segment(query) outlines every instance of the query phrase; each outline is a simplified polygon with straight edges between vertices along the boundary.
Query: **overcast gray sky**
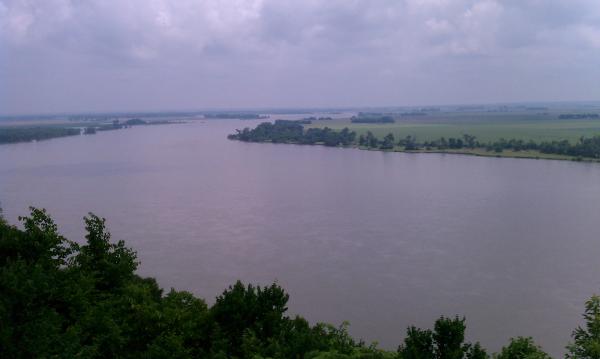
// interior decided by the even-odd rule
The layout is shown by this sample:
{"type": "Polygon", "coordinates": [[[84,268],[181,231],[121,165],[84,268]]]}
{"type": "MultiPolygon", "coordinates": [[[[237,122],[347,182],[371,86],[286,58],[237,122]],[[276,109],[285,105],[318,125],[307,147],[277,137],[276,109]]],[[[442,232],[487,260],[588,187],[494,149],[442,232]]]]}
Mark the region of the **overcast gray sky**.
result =
{"type": "Polygon", "coordinates": [[[600,0],[369,0],[296,0],[0,0],[0,113],[22,113],[261,107],[364,106],[578,100],[600,100],[600,0]]]}

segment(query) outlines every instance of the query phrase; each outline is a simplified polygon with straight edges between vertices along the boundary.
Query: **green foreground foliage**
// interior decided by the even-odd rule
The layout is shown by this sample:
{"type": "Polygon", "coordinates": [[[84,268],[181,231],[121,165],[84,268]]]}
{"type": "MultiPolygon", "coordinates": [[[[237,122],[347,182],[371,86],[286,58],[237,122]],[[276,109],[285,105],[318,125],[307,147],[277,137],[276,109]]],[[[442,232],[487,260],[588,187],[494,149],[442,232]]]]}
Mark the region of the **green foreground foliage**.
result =
{"type": "MultiPolygon", "coordinates": [[[[30,216],[21,218],[23,229],[7,224],[0,216],[0,358],[300,358],[325,359],[366,358],[439,359],[482,359],[490,357],[480,345],[465,342],[465,319],[440,317],[432,330],[409,327],[403,343],[396,352],[387,352],[353,339],[348,333],[346,323],[339,327],[321,323],[310,325],[303,317],[286,317],[288,294],[276,284],[265,287],[236,283],[225,290],[211,307],[190,293],[172,289],[165,293],[152,278],[143,278],[135,274],[138,263],[135,252],[122,241],[113,242],[105,227],[105,220],[90,213],[84,220],[87,233],[84,245],[72,242],[60,235],[57,226],[44,210],[32,208],[30,216]]],[[[587,304],[584,318],[587,324],[573,333],[574,342],[568,346],[569,358],[600,358],[600,297],[593,297],[587,304]]],[[[516,338],[495,357],[499,359],[544,359],[549,357],[529,338],[516,338]]]]}
{"type": "Polygon", "coordinates": [[[495,355],[495,359],[515,359],[519,358],[536,359],[550,359],[550,356],[544,352],[541,348],[534,343],[532,337],[518,337],[510,340],[510,344],[506,347],[502,348],[501,352],[499,354],[495,355]]]}

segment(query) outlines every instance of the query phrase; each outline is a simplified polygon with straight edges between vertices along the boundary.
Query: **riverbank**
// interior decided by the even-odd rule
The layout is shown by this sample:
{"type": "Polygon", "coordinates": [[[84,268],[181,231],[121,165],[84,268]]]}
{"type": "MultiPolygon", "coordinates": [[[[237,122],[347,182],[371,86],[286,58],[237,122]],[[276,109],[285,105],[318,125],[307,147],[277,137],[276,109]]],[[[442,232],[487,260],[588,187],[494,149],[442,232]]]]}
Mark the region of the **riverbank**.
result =
{"type": "Polygon", "coordinates": [[[0,128],[0,144],[4,144],[24,142],[38,141],[70,136],[75,136],[80,135],[81,131],[79,128],[67,127],[49,127],[38,127],[24,128],[20,127],[6,128],[0,128]]]}
{"type": "Polygon", "coordinates": [[[419,153],[440,154],[445,154],[462,155],[482,157],[512,158],[527,159],[554,160],[585,162],[600,162],[600,159],[577,157],[563,155],[542,153],[538,151],[521,151],[507,150],[500,152],[488,151],[484,148],[465,149],[457,150],[450,149],[444,150],[428,150],[424,149],[414,150],[406,150],[399,148],[391,150],[372,149],[356,146],[362,150],[370,150],[388,152],[419,153]]]}
{"type": "MultiPolygon", "coordinates": [[[[406,150],[400,146],[393,149],[370,148],[365,146],[351,145],[349,146],[336,146],[339,148],[351,148],[363,151],[386,152],[412,153],[419,154],[444,154],[483,157],[510,158],[541,160],[569,161],[580,162],[600,162],[600,159],[568,156],[549,153],[544,153],[537,151],[504,151],[500,152],[488,151],[484,148],[463,149],[459,150],[449,149],[444,150],[434,149],[429,150],[425,149],[413,150],[406,150]]],[[[307,145],[299,142],[282,142],[262,141],[257,143],[264,143],[292,145],[307,145]]],[[[309,144],[315,146],[327,146],[323,143],[309,144]]]]}
{"type": "MultiPolygon", "coordinates": [[[[504,150],[501,152],[489,151],[484,148],[462,149],[427,149],[407,150],[402,147],[395,147],[391,149],[374,148],[365,146],[353,145],[344,146],[334,146],[340,148],[350,148],[367,151],[390,152],[422,154],[441,154],[460,155],[482,157],[509,158],[545,160],[552,160],[596,163],[600,162],[600,159],[545,153],[539,151],[525,150],[521,151],[509,150],[504,150]]],[[[296,141],[277,142],[271,141],[247,141],[237,140],[242,142],[263,143],[297,145],[313,145],[330,147],[323,142],[307,144],[296,141]]]]}
{"type": "Polygon", "coordinates": [[[98,132],[118,130],[141,126],[161,125],[170,124],[181,124],[187,122],[180,120],[162,120],[146,121],[136,119],[123,122],[112,122],[108,123],[102,122],[61,124],[48,124],[32,126],[22,125],[18,126],[14,125],[10,126],[0,126],[0,145],[27,142],[47,140],[55,138],[83,135],[92,135],[98,132]]]}
{"type": "Polygon", "coordinates": [[[249,142],[263,142],[314,145],[320,144],[330,147],[356,147],[363,149],[396,152],[441,153],[469,155],[491,157],[503,157],[586,161],[598,161],[600,157],[600,136],[580,137],[576,142],[572,143],[565,139],[539,142],[513,138],[508,139],[502,138],[496,141],[481,142],[476,136],[465,133],[458,137],[441,137],[431,140],[417,141],[416,137],[409,135],[399,138],[392,133],[386,134],[383,138],[379,138],[370,131],[360,135],[346,127],[340,130],[335,130],[329,127],[317,128],[311,127],[305,130],[303,122],[295,121],[276,120],[274,123],[264,122],[253,128],[236,129],[236,133],[228,135],[228,139],[249,142]]]}

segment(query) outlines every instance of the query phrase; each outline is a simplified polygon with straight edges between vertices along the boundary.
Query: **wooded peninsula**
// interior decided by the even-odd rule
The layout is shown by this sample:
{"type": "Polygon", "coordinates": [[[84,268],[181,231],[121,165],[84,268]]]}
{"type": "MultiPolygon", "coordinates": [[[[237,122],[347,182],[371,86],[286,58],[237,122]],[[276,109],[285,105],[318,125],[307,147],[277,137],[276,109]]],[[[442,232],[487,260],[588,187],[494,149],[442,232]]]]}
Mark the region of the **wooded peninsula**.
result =
{"type": "Polygon", "coordinates": [[[277,120],[273,123],[265,122],[260,124],[253,129],[246,128],[228,136],[229,139],[250,142],[261,142],[320,145],[331,146],[354,147],[362,149],[387,151],[416,152],[453,153],[484,156],[521,157],[596,161],[600,159],[600,136],[596,135],[588,138],[582,136],[577,142],[572,143],[568,140],[558,140],[537,142],[530,140],[500,138],[499,140],[485,142],[479,141],[475,135],[465,134],[458,138],[452,137],[428,141],[420,141],[415,137],[408,135],[402,138],[397,138],[391,133],[379,138],[369,131],[364,135],[357,136],[356,132],[346,127],[340,130],[334,130],[328,127],[320,128],[304,128],[303,124],[297,121],[277,120]]]}

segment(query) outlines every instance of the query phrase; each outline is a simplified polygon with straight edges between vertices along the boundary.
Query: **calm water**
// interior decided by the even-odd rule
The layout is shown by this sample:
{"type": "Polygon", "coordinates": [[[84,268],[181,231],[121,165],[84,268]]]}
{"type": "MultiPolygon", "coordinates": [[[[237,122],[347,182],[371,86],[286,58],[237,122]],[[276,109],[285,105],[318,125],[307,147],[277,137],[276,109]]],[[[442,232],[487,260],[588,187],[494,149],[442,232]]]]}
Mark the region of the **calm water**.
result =
{"type": "Polygon", "coordinates": [[[408,325],[430,326],[438,315],[466,315],[469,340],[478,340],[491,350],[498,350],[511,336],[531,335],[552,354],[561,354],[572,329],[579,324],[584,301],[600,287],[600,165],[565,162],[467,157],[451,155],[385,153],[311,146],[248,144],[224,139],[235,128],[252,125],[256,122],[220,121],[179,125],[151,126],[41,142],[0,146],[0,199],[5,215],[12,223],[31,205],[47,208],[70,239],[83,237],[82,216],[90,210],[106,218],[115,239],[123,239],[138,251],[142,274],[157,277],[161,285],[194,292],[210,301],[236,280],[266,284],[276,279],[291,294],[290,311],[304,314],[310,321],[351,322],[351,333],[368,341],[377,340],[386,348],[395,348],[401,341],[408,325]]]}

